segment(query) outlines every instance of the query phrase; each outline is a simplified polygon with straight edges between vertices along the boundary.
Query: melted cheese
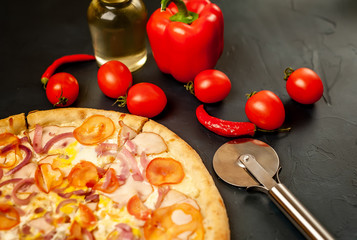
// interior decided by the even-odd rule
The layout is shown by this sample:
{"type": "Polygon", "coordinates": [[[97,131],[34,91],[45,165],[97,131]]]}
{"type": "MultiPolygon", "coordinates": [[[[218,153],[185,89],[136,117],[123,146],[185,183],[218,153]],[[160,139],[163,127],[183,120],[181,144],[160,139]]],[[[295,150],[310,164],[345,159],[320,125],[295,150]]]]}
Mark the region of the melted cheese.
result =
{"type": "Polygon", "coordinates": [[[120,206],[109,198],[103,195],[100,195],[98,206],[98,210],[96,213],[99,218],[97,226],[97,230],[94,232],[96,239],[105,239],[113,231],[115,231],[115,225],[120,224],[118,223],[123,223],[127,224],[132,227],[133,233],[136,237],[140,238],[142,235],[141,230],[136,226],[143,226],[144,222],[135,218],[135,217],[129,214],[125,206],[120,207],[120,206]]]}

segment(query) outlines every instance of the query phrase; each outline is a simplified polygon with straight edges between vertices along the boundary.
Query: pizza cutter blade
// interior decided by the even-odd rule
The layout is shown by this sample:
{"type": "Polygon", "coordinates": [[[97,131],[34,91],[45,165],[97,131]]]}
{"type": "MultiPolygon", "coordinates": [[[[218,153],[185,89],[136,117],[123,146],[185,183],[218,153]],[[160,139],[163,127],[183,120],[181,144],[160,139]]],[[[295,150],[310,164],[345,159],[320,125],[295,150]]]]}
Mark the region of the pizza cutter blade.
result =
{"type": "Polygon", "coordinates": [[[230,141],[222,145],[216,152],[213,159],[213,166],[215,171],[220,178],[226,182],[235,186],[257,189],[267,194],[272,200],[289,219],[301,232],[307,239],[334,239],[332,236],[294,196],[280,181],[278,177],[279,163],[279,158],[274,149],[267,144],[259,140],[248,138],[243,138],[230,141]]]}

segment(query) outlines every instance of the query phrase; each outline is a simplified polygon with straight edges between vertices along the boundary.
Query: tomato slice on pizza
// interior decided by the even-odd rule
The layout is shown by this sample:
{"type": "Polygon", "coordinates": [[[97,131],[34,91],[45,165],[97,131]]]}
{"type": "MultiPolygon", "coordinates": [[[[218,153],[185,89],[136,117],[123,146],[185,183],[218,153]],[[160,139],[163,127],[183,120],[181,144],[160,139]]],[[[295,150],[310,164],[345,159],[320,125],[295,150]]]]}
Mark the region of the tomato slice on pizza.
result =
{"type": "Polygon", "coordinates": [[[171,158],[155,158],[149,163],[146,169],[146,176],[149,182],[152,184],[157,186],[165,184],[176,184],[181,182],[185,176],[181,163],[171,158]]]}
{"type": "Polygon", "coordinates": [[[78,219],[77,218],[79,225],[80,223],[81,227],[85,227],[85,228],[89,229],[93,228],[96,224],[97,223],[97,219],[93,212],[89,207],[85,205],[80,203],[79,206],[77,213],[78,219]]]}
{"type": "Polygon", "coordinates": [[[70,185],[72,186],[81,188],[82,187],[93,187],[99,180],[99,178],[97,168],[93,163],[86,161],[81,161],[81,162],[75,165],[72,169],[68,176],[68,180],[70,185]]]}
{"type": "Polygon", "coordinates": [[[115,126],[112,120],[109,118],[102,115],[93,115],[85,120],[82,125],[75,129],[73,133],[75,138],[77,139],[77,141],[84,145],[93,145],[102,142],[108,138],[113,134],[115,130],[115,126]]]}
{"type": "Polygon", "coordinates": [[[135,195],[128,201],[127,206],[128,213],[134,216],[138,219],[143,220],[147,220],[149,219],[152,212],[152,210],[146,207],[139,197],[136,195],[135,195]]]}
{"type": "Polygon", "coordinates": [[[152,217],[147,221],[144,226],[144,230],[145,238],[152,240],[176,239],[181,234],[185,233],[189,236],[193,236],[195,240],[203,239],[204,234],[203,223],[203,219],[200,211],[191,205],[186,203],[179,204],[175,204],[169,207],[159,208],[152,213],[152,217]]]}
{"type": "Polygon", "coordinates": [[[20,223],[20,216],[17,210],[11,205],[4,203],[0,203],[0,230],[8,230],[12,228],[20,223]]]}
{"type": "Polygon", "coordinates": [[[18,160],[21,156],[18,155],[20,155],[19,146],[21,141],[20,140],[16,135],[9,133],[3,133],[1,134],[0,135],[0,146],[4,146],[0,149],[0,168],[12,168],[16,164],[18,160]]]}
{"type": "Polygon", "coordinates": [[[43,191],[43,192],[48,193],[52,190],[61,185],[63,181],[63,176],[61,171],[57,168],[53,168],[51,164],[47,163],[42,163],[44,164],[39,164],[37,169],[35,173],[35,180],[37,187],[43,191]]]}

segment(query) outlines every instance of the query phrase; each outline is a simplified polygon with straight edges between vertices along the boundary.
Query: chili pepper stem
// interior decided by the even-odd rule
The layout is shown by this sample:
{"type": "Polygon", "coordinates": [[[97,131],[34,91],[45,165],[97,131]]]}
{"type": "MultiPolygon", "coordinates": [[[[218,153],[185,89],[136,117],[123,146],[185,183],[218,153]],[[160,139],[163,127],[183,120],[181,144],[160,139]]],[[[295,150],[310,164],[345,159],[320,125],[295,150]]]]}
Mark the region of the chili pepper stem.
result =
{"type": "Polygon", "coordinates": [[[284,80],[287,80],[291,74],[296,70],[292,69],[294,68],[288,67],[284,70],[284,80]]]}
{"type": "Polygon", "coordinates": [[[194,85],[193,81],[192,81],[188,82],[188,83],[184,85],[185,89],[191,93],[191,94],[195,95],[194,90],[194,85]]]}
{"type": "Polygon", "coordinates": [[[178,9],[178,12],[174,15],[170,17],[170,20],[174,22],[182,22],[188,24],[190,24],[197,19],[198,19],[199,15],[198,14],[187,10],[187,8],[185,4],[182,0],[162,0],[161,3],[161,11],[165,11],[167,6],[170,1],[174,2],[178,9]]]}
{"type": "Polygon", "coordinates": [[[48,78],[44,77],[42,78],[41,79],[41,83],[43,84],[43,88],[46,89],[47,84],[49,80],[48,78]]]}
{"type": "Polygon", "coordinates": [[[127,103],[127,96],[119,96],[117,99],[112,105],[113,106],[117,104],[118,104],[119,107],[125,107],[127,103]]]}
{"type": "Polygon", "coordinates": [[[287,127],[289,128],[281,128],[272,130],[268,130],[259,128],[256,128],[256,131],[268,133],[279,132],[289,132],[291,129],[291,127],[287,127]]]}

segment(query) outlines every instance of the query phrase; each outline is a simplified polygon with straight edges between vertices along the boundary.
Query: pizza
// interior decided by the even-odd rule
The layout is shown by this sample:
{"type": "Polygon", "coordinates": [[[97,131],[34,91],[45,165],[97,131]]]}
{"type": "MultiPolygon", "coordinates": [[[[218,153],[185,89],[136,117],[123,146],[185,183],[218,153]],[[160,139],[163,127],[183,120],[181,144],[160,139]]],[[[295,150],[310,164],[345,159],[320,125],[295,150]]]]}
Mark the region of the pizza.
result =
{"type": "Polygon", "coordinates": [[[220,194],[197,152],[168,128],[150,119],[120,112],[83,108],[65,108],[31,112],[26,115],[23,113],[0,120],[0,240],[25,239],[111,239],[229,239],[230,235],[226,210],[220,194]]]}

